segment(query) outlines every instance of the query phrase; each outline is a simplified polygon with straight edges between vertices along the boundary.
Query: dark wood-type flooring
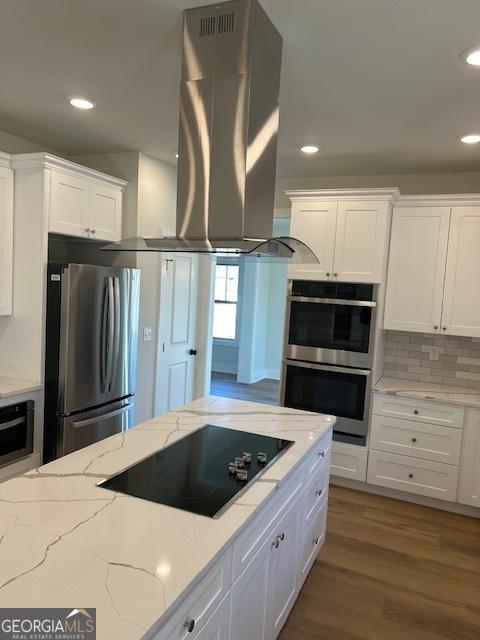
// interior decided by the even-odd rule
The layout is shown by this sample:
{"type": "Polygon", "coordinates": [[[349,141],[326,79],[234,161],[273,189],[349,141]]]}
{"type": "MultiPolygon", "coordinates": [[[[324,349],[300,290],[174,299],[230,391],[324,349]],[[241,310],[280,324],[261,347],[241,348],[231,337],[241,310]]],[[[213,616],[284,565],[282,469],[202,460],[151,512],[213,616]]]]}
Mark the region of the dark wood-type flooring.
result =
{"type": "Polygon", "coordinates": [[[253,384],[245,384],[237,382],[237,376],[234,374],[212,372],[211,383],[211,394],[215,395],[256,402],[277,405],[279,397],[279,388],[280,384],[278,380],[265,379],[253,384]]]}
{"type": "Polygon", "coordinates": [[[480,640],[480,520],[339,487],[331,487],[326,541],[279,638],[285,640],[480,640]]]}

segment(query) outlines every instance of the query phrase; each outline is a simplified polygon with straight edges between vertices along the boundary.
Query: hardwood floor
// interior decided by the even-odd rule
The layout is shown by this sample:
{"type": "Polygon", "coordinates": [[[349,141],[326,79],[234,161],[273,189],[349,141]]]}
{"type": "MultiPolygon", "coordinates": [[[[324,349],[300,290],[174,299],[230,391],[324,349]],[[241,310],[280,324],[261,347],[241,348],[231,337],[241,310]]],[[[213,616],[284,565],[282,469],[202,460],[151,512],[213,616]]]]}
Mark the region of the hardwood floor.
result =
{"type": "Polygon", "coordinates": [[[331,486],[326,541],[278,640],[480,640],[480,520],[339,487],[331,486]]]}
{"type": "Polygon", "coordinates": [[[212,372],[211,385],[211,394],[214,395],[234,398],[244,400],[269,404],[278,405],[279,391],[280,384],[278,380],[265,379],[253,384],[248,384],[238,383],[235,374],[212,372]]]}

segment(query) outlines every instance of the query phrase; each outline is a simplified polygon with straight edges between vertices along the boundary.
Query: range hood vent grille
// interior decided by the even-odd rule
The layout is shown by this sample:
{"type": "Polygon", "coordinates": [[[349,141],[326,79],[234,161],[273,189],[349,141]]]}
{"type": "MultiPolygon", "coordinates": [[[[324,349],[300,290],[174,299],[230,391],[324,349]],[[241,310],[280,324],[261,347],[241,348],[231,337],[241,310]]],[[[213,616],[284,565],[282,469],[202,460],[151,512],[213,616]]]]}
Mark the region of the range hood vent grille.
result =
{"type": "Polygon", "coordinates": [[[229,13],[219,15],[219,33],[233,32],[235,28],[234,24],[235,22],[235,15],[234,11],[229,13]]]}
{"type": "Polygon", "coordinates": [[[216,27],[216,16],[208,16],[201,18],[200,23],[199,37],[211,36],[215,33],[216,27]]]}

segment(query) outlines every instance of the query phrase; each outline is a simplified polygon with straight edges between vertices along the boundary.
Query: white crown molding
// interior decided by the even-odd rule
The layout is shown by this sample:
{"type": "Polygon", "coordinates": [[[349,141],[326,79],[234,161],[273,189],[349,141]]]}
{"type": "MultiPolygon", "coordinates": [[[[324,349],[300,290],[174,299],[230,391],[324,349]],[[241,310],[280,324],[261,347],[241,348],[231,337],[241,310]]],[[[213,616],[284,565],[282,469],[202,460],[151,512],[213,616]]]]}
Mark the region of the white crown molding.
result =
{"type": "Polygon", "coordinates": [[[400,196],[399,190],[395,187],[389,188],[375,188],[323,189],[301,190],[287,190],[284,192],[291,201],[304,202],[320,199],[325,201],[344,200],[366,200],[371,201],[380,200],[384,201],[387,200],[393,203],[397,201],[400,196]]]}
{"type": "Polygon", "coordinates": [[[443,206],[447,207],[458,206],[480,206],[480,193],[468,193],[466,194],[444,194],[422,195],[407,195],[401,196],[395,204],[395,207],[416,207],[443,206]]]}
{"type": "Polygon", "coordinates": [[[0,166],[7,168],[11,168],[11,157],[8,153],[2,152],[0,150],[0,166]]]}
{"type": "Polygon", "coordinates": [[[128,185],[127,181],[120,179],[93,169],[45,152],[40,153],[18,154],[11,156],[11,167],[17,170],[22,169],[52,169],[61,171],[75,175],[82,175],[88,178],[107,184],[118,187],[125,191],[128,185]]]}

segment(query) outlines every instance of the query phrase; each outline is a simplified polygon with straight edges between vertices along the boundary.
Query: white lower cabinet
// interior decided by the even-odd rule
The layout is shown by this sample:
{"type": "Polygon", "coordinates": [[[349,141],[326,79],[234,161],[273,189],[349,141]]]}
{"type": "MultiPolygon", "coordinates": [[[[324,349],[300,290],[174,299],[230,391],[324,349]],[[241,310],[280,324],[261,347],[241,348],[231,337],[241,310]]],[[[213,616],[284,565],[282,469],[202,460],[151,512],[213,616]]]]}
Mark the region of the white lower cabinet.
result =
{"type": "Polygon", "coordinates": [[[332,445],[332,451],[330,469],[331,475],[339,477],[362,481],[366,481],[367,470],[368,448],[359,446],[346,444],[335,441],[332,445]]]}
{"type": "Polygon", "coordinates": [[[371,450],[369,456],[367,482],[373,484],[448,501],[455,501],[457,493],[458,467],[426,460],[420,460],[412,457],[371,450]]]}
{"type": "Polygon", "coordinates": [[[226,640],[228,639],[230,616],[230,593],[224,599],[203,627],[196,636],[196,640],[226,640]]]}
{"type": "Polygon", "coordinates": [[[326,532],[327,510],[327,499],[325,499],[315,519],[307,531],[303,536],[300,549],[298,580],[299,588],[302,586],[323,544],[326,532]]]}
{"type": "Polygon", "coordinates": [[[480,507],[480,410],[474,409],[470,409],[467,414],[464,432],[462,451],[460,475],[458,501],[463,504],[476,507],[480,507]]]}

